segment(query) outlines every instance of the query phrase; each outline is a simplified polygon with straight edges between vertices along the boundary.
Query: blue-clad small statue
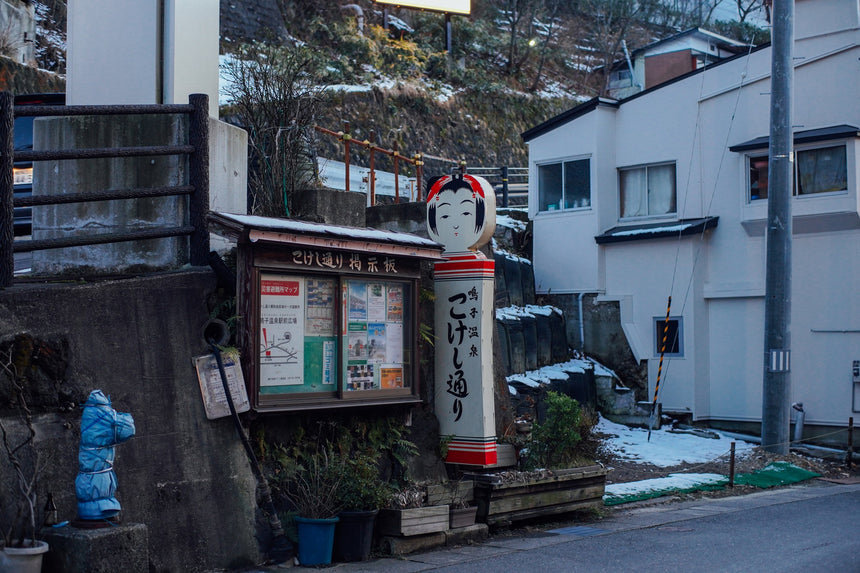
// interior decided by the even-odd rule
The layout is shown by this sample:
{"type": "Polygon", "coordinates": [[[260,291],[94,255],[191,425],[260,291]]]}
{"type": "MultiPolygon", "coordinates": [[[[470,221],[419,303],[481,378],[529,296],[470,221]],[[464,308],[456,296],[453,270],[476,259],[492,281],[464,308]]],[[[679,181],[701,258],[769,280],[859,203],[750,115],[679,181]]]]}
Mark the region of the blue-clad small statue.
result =
{"type": "Polygon", "coordinates": [[[115,497],[117,482],[113,467],[115,455],[115,446],[133,437],[135,433],[134,421],[131,414],[118,412],[112,408],[110,400],[101,390],[93,390],[84,405],[81,423],[81,439],[79,451],[79,473],[75,482],[78,511],[78,520],[100,520],[114,518],[122,507],[115,497]]]}

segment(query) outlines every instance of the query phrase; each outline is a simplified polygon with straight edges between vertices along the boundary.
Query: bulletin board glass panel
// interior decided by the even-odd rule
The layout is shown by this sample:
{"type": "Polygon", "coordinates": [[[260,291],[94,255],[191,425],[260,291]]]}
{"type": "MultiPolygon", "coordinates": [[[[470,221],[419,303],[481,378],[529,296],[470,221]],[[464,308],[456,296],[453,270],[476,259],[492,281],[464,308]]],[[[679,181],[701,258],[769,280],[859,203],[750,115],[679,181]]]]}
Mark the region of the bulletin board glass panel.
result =
{"type": "Polygon", "coordinates": [[[412,354],[412,316],[411,285],[405,282],[376,280],[350,279],[344,281],[342,289],[344,307],[342,328],[343,386],[345,398],[351,393],[362,394],[368,391],[401,390],[411,388],[412,354]]]}
{"type": "Polygon", "coordinates": [[[337,388],[336,338],[335,334],[337,278],[262,273],[260,282],[259,382],[260,394],[281,394],[335,392],[337,388]]]}

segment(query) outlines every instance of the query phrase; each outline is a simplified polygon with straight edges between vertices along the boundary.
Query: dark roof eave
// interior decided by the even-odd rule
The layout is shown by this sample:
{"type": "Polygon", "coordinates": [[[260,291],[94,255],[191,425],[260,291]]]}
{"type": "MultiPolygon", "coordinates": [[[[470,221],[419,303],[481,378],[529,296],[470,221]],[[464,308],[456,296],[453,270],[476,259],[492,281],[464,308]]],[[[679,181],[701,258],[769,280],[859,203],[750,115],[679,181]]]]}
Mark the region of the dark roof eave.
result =
{"type": "Polygon", "coordinates": [[[599,97],[595,97],[590,100],[561,113],[546,121],[534,127],[527,130],[521,134],[523,141],[527,143],[528,141],[555,129],[567,123],[592,111],[601,105],[613,107],[618,107],[617,101],[610,99],[599,97]]]}
{"type": "Polygon", "coordinates": [[[595,243],[600,244],[607,244],[663,238],[672,238],[682,236],[698,235],[717,226],[719,217],[713,216],[696,219],[685,219],[674,222],[650,223],[639,225],[630,225],[613,227],[602,234],[595,237],[595,243]],[[684,224],[688,225],[683,230],[671,230],[663,228],[674,227],[684,224]],[[635,234],[629,234],[631,231],[642,231],[635,234]],[[647,232],[652,228],[654,232],[647,232]]]}
{"type": "MultiPolygon", "coordinates": [[[[802,144],[848,138],[855,138],[860,137],[860,128],[845,124],[840,125],[796,132],[793,138],[794,144],[802,144]]],[[[760,149],[767,149],[769,146],[769,136],[762,136],[730,147],[729,150],[733,152],[739,152],[760,149]]]]}

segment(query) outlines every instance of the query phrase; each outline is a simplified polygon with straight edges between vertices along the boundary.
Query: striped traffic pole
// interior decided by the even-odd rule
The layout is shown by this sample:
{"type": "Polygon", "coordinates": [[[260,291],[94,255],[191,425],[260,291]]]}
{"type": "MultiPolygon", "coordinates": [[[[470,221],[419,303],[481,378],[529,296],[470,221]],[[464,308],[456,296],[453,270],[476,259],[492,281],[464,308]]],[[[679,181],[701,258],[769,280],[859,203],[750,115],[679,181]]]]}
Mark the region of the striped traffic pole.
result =
{"type": "Polygon", "coordinates": [[[659,362],[651,413],[649,423],[647,441],[650,441],[651,431],[655,425],[656,409],[662,372],[663,362],[667,344],[668,332],[672,298],[670,294],[668,298],[666,317],[664,325],[659,362]]]}

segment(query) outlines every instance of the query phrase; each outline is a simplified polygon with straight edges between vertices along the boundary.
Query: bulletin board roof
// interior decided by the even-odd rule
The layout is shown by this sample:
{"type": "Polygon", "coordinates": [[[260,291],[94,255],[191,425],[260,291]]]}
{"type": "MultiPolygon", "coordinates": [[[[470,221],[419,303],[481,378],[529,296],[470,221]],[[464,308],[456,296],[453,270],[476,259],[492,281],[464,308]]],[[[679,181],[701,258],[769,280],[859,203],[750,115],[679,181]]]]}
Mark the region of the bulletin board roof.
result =
{"type": "Polygon", "coordinates": [[[431,240],[407,233],[373,229],[341,226],[288,219],[214,212],[208,214],[212,231],[239,242],[261,242],[334,248],[349,250],[377,252],[434,260],[441,259],[442,245],[431,240]]]}

